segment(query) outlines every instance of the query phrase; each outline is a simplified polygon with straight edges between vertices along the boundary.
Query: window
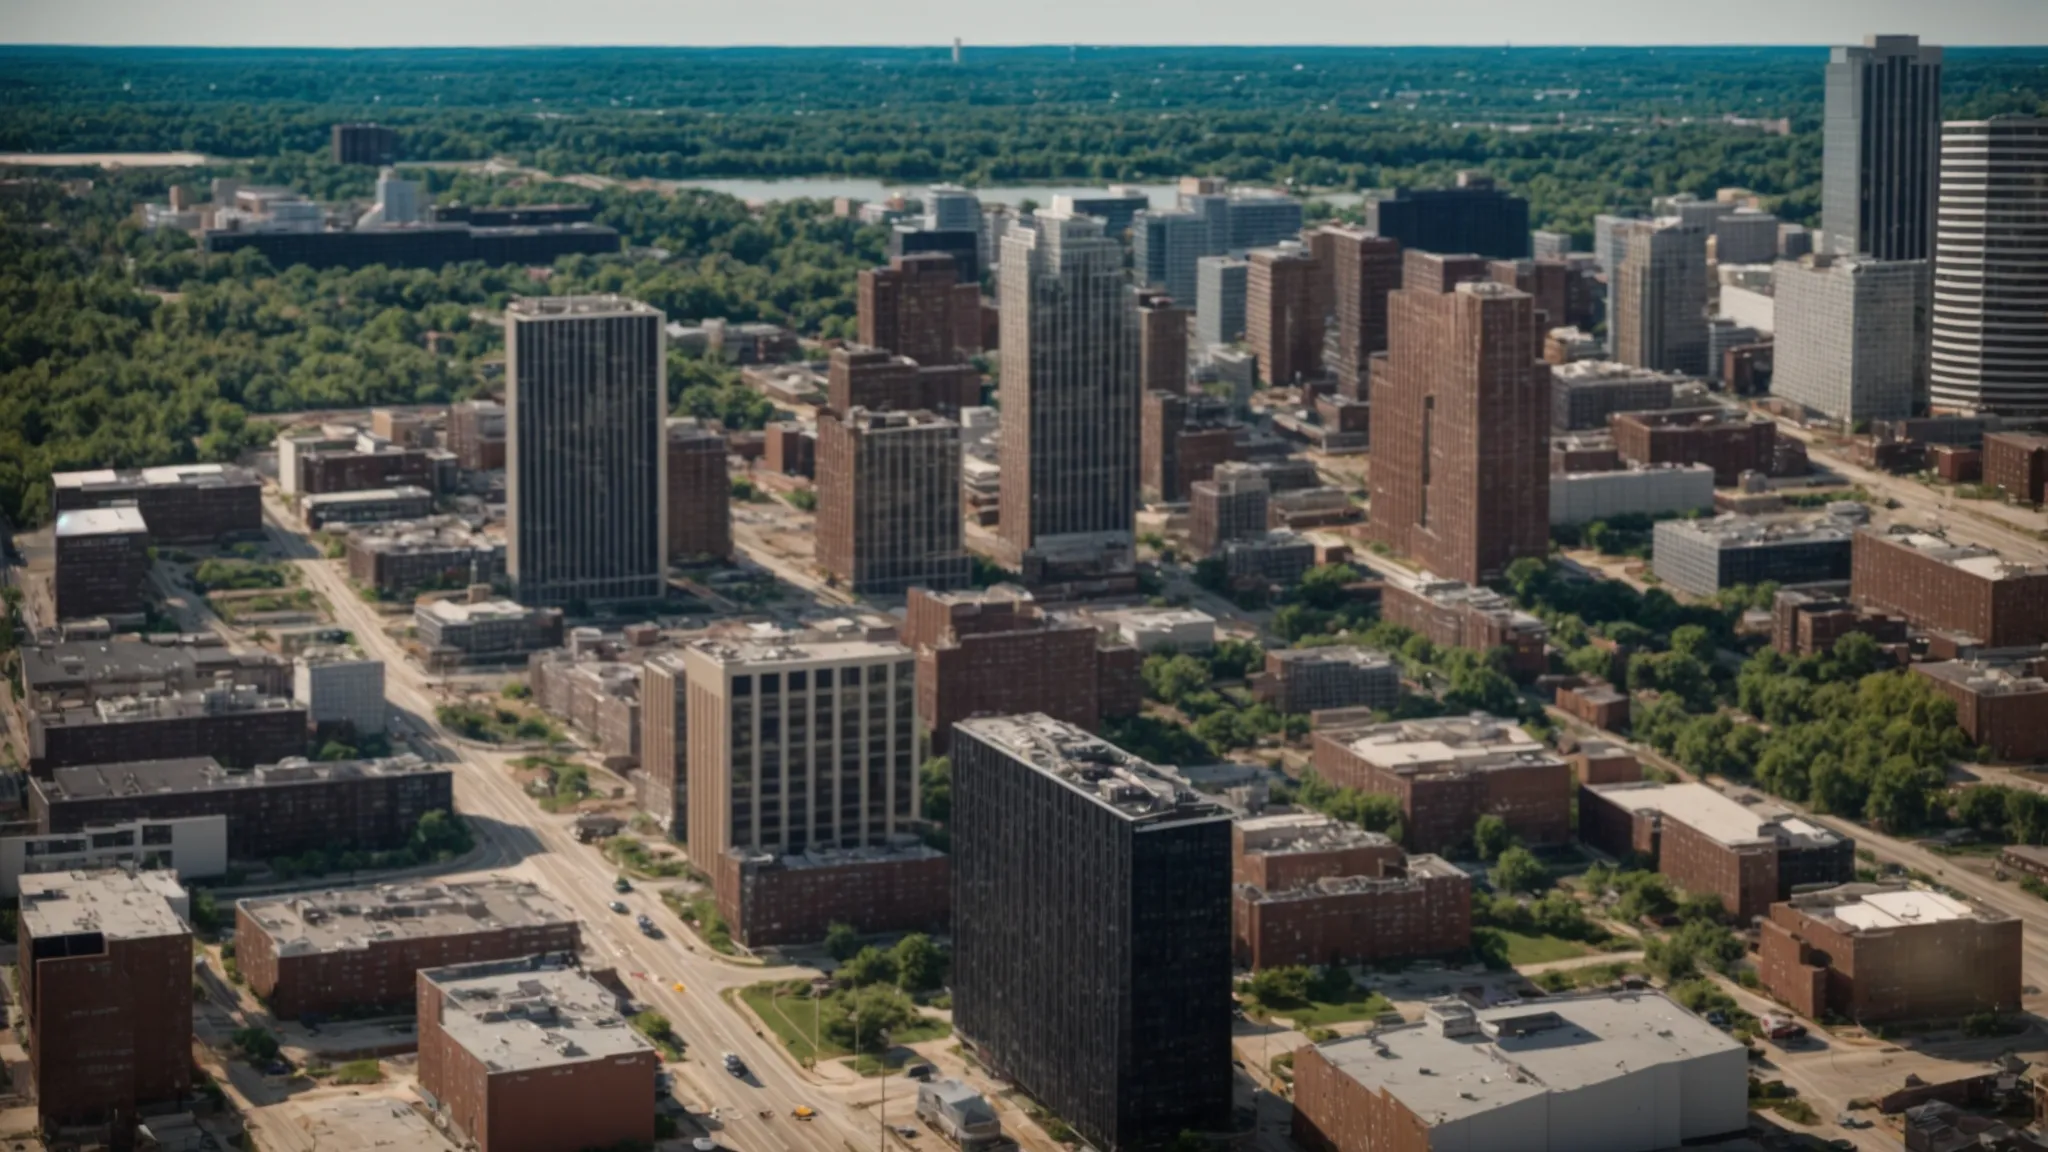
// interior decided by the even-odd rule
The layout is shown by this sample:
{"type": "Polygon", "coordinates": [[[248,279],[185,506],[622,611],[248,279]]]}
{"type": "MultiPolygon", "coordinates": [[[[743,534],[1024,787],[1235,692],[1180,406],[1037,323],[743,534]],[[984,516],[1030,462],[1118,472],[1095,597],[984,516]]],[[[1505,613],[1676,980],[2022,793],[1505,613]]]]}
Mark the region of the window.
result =
{"type": "Polygon", "coordinates": [[[733,677],[732,684],[732,695],[736,697],[747,697],[752,695],[752,677],[747,674],[733,677]]]}
{"type": "Polygon", "coordinates": [[[858,686],[861,682],[861,669],[857,667],[849,667],[842,670],[842,676],[841,683],[848,686],[858,686]]]}
{"type": "Polygon", "coordinates": [[[780,674],[769,673],[760,675],[761,690],[764,695],[780,693],[780,674]]]}
{"type": "Polygon", "coordinates": [[[833,670],[828,668],[816,670],[816,686],[820,689],[830,689],[833,685],[833,670]]]}
{"type": "Polygon", "coordinates": [[[142,827],[142,843],[146,845],[168,845],[173,843],[173,827],[167,824],[153,824],[142,827]]]}
{"type": "Polygon", "coordinates": [[[790,692],[797,692],[807,690],[807,673],[802,671],[795,671],[790,673],[788,687],[790,692]]]}

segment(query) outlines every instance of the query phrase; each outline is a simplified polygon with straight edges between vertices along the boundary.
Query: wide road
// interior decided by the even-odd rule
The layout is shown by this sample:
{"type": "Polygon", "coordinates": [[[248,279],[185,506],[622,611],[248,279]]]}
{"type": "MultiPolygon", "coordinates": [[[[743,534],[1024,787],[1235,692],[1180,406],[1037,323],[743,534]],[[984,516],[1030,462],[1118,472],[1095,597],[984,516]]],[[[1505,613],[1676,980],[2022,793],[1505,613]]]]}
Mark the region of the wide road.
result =
{"type": "MultiPolygon", "coordinates": [[[[510,756],[466,745],[436,723],[436,692],[427,677],[383,630],[386,620],[357,597],[336,564],[321,559],[281,507],[265,502],[271,540],[300,569],[307,586],[328,598],[340,626],[348,628],[368,655],[386,662],[386,697],[408,731],[427,733],[453,752],[457,803],[485,846],[486,858],[525,869],[584,922],[586,944],[600,964],[616,967],[639,1001],[664,1014],[689,1047],[690,1061],[677,1069],[695,1097],[718,1109],[721,1145],[748,1152],[788,1149],[828,1152],[876,1148],[881,1138],[872,1122],[794,1069],[773,1035],[756,1035],[745,1017],[719,1000],[716,991],[768,977],[761,969],[719,960],[688,942],[695,938],[658,900],[642,892],[623,898],[636,912],[645,912],[664,928],[663,939],[646,939],[633,928],[629,918],[609,911],[616,869],[593,847],[576,843],[569,818],[544,814],[523,794],[506,763],[510,756]],[[717,1061],[725,1050],[739,1054],[751,1072],[744,1081],[727,1076],[717,1061]],[[807,1124],[789,1116],[797,1105],[810,1105],[819,1116],[807,1124]]],[[[801,977],[801,969],[782,969],[771,975],[801,977]]]]}

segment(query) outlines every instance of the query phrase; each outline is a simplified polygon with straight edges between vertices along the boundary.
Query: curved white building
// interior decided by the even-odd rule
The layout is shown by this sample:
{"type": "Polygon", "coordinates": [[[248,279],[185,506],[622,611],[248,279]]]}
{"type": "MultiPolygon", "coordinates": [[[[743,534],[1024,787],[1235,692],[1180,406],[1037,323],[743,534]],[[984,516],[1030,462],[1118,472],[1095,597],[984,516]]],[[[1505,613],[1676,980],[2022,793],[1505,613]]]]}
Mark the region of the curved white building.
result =
{"type": "Polygon", "coordinates": [[[1938,410],[2024,414],[2048,414],[2048,119],[2015,116],[1944,124],[1934,274],[1930,384],[1932,405],[1938,410]]]}

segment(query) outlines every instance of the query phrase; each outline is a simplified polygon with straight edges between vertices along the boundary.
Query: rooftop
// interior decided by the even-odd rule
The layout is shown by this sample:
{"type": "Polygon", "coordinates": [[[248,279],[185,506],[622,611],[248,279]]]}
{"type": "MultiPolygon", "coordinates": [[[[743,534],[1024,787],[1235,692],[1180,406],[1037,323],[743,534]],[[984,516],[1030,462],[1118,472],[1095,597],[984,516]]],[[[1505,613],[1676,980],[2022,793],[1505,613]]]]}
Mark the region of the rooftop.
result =
{"type": "Polygon", "coordinates": [[[416,614],[428,617],[444,624],[478,623],[499,620],[525,620],[535,611],[508,599],[499,599],[473,603],[447,599],[420,603],[415,607],[416,614]]]}
{"type": "Polygon", "coordinates": [[[1725,845],[1742,845],[1774,842],[1764,821],[1748,808],[1711,787],[1700,783],[1664,784],[1653,782],[1589,786],[1590,790],[1605,800],[1637,813],[1653,813],[1676,820],[1725,845]]]}
{"type": "MultiPolygon", "coordinates": [[[[419,975],[444,993],[440,1025],[444,1033],[494,1072],[530,1070],[642,1054],[654,1055],[654,1048],[620,1016],[616,996],[579,970],[543,966],[537,958],[483,962],[423,970],[419,975]]],[[[649,1060],[650,1076],[656,1060],[649,1060]]]]}
{"type": "Polygon", "coordinates": [[[2027,564],[2005,558],[1995,550],[1977,545],[1952,543],[1945,536],[1923,532],[1886,532],[1871,529],[1865,534],[1891,545],[1910,549],[1922,555],[1987,580],[2015,579],[2048,575],[2048,564],[2027,564]]]}
{"type": "Polygon", "coordinates": [[[410,754],[374,760],[317,762],[296,758],[245,772],[231,772],[207,757],[64,767],[55,769],[51,778],[32,784],[53,802],[103,799],[121,796],[201,792],[296,785],[422,773],[448,772],[443,768],[410,754]]]}
{"type": "Polygon", "coordinates": [[[37,721],[47,728],[65,728],[197,716],[288,711],[304,707],[287,697],[265,695],[256,687],[236,686],[190,690],[156,691],[133,695],[100,695],[88,705],[72,703],[42,707],[36,713],[37,721]]]}
{"type": "Polygon", "coordinates": [[[593,294],[587,295],[520,297],[507,304],[506,314],[530,318],[639,314],[659,315],[658,310],[645,303],[615,294],[593,294]]]}
{"type": "Polygon", "coordinates": [[[471,527],[468,522],[457,516],[447,515],[408,520],[370,522],[346,527],[351,544],[372,552],[404,553],[457,548],[499,548],[502,543],[471,527]]]}
{"type": "Polygon", "coordinates": [[[1287,666],[1331,664],[1346,664],[1363,668],[1395,666],[1395,660],[1384,652],[1357,646],[1327,646],[1323,647],[1285,649],[1267,653],[1268,658],[1287,666]]]}
{"type": "Polygon", "coordinates": [[[1128,820],[1141,824],[1173,823],[1229,819],[1226,810],[1194,791],[1185,778],[1173,769],[1150,764],[1076,726],[1040,713],[976,718],[957,722],[956,730],[982,740],[1128,820]]]}
{"type": "Polygon", "coordinates": [[[239,654],[203,635],[188,643],[165,637],[163,644],[150,640],[92,640],[25,646],[19,652],[27,692],[60,690],[68,686],[145,681],[197,682],[201,676],[242,667],[276,666],[279,662],[274,656],[239,654]]]}
{"type": "Polygon", "coordinates": [[[1461,1120],[1555,1092],[1571,1092],[1648,1069],[1741,1050],[1737,1042],[1657,992],[1624,992],[1545,998],[1538,1002],[1475,1010],[1458,1001],[1433,1001],[1424,1021],[1370,1032],[1320,1046],[1322,1057],[1361,1084],[1393,1096],[1430,1126],[1461,1120]]]}
{"type": "Polygon", "coordinates": [[[1819,919],[1830,920],[1850,931],[1883,931],[1971,918],[1991,922],[2009,919],[2005,914],[1971,905],[1946,894],[1922,889],[1863,883],[1853,883],[1793,897],[1790,902],[1798,911],[1819,919]]]}
{"type": "Polygon", "coordinates": [[[1652,427],[1715,429],[1742,428],[1758,425],[1771,426],[1772,422],[1766,417],[1754,416],[1736,409],[1725,408],[1718,406],[1698,407],[1619,413],[1614,416],[1615,421],[1628,421],[1652,427]]]}
{"type": "Polygon", "coordinates": [[[147,526],[139,509],[125,505],[112,507],[62,512],[56,517],[55,535],[60,538],[148,532],[147,526]]]}
{"type": "Polygon", "coordinates": [[[171,899],[184,897],[173,874],[162,872],[131,873],[120,870],[27,873],[19,879],[21,924],[30,936],[40,939],[80,933],[101,933],[112,939],[133,939],[189,934],[189,930],[172,906],[171,899]]]}
{"type": "Polygon", "coordinates": [[[1553,752],[1516,724],[1485,713],[1476,712],[1466,716],[1401,721],[1325,732],[1317,738],[1337,741],[1372,766],[1396,772],[1484,771],[1560,762],[1553,752]]]}
{"type": "Polygon", "coordinates": [[[308,508],[368,504],[407,499],[431,499],[431,493],[419,486],[405,485],[392,488],[360,490],[311,494],[301,497],[301,503],[308,508]]]}
{"type": "Polygon", "coordinates": [[[855,662],[908,659],[912,654],[910,649],[892,640],[873,640],[862,638],[820,638],[812,634],[794,633],[772,633],[755,638],[718,638],[693,641],[686,647],[688,651],[722,668],[834,665],[855,662]]]}
{"type": "Polygon", "coordinates": [[[814,847],[802,853],[782,855],[736,848],[728,850],[729,855],[750,864],[775,864],[790,870],[823,869],[870,864],[907,862],[937,858],[945,854],[914,839],[901,843],[842,848],[814,847]]]}
{"type": "Polygon", "coordinates": [[[1655,528],[1655,534],[1680,533],[1693,535],[1722,549],[1760,547],[1800,543],[1848,542],[1854,530],[1853,523],[1833,516],[1808,514],[1757,516],[1728,513],[1709,519],[1660,521],[1655,528]]]}
{"type": "Polygon", "coordinates": [[[109,469],[57,473],[52,476],[53,486],[58,489],[80,489],[140,486],[192,486],[196,487],[259,486],[261,482],[254,473],[244,468],[221,464],[190,464],[117,471],[109,469]]]}
{"type": "Polygon", "coordinates": [[[1133,608],[1103,615],[1114,619],[1126,628],[1148,629],[1211,625],[1215,624],[1215,618],[1201,611],[1188,608],[1133,608]]]}
{"type": "Polygon", "coordinates": [[[1410,592],[1443,606],[1460,606],[1475,611],[1485,613],[1511,625],[1516,632],[1542,634],[1547,633],[1547,626],[1537,617],[1518,608],[1511,599],[1487,587],[1469,585],[1457,580],[1442,579],[1427,571],[1416,578],[1397,573],[1389,581],[1410,592]]]}
{"type": "Polygon", "coordinates": [[[1921,674],[1963,687],[1973,694],[1998,696],[2048,693],[2048,679],[2019,671],[2014,668],[1977,661],[1956,660],[1936,663],[1921,663],[1913,665],[1913,669],[1921,674]]]}
{"type": "Polygon", "coordinates": [[[1246,853],[1273,854],[1324,852],[1363,847],[1392,847],[1394,842],[1383,834],[1317,812],[1292,812],[1240,820],[1237,825],[1246,853]]]}
{"type": "Polygon", "coordinates": [[[238,901],[238,908],[274,939],[279,957],[363,949],[384,941],[438,937],[575,922],[574,914],[528,882],[493,878],[471,883],[392,885],[238,901]]]}
{"type": "Polygon", "coordinates": [[[1431,854],[1408,855],[1403,863],[1380,875],[1322,876],[1282,891],[1267,891],[1255,885],[1242,885],[1243,890],[1256,894],[1255,898],[1269,902],[1297,901],[1376,891],[1411,890],[1423,880],[1463,877],[1467,874],[1455,865],[1439,856],[1431,854]]]}

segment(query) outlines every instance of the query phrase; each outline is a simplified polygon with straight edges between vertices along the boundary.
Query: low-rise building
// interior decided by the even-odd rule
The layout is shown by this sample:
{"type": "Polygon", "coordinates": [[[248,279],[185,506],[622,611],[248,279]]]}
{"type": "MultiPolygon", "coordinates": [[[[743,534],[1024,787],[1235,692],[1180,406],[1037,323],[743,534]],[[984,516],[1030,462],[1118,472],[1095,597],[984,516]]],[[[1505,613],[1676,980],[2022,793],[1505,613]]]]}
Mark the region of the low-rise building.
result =
{"type": "Polygon", "coordinates": [[[1102,614],[1102,618],[1113,623],[1124,639],[1144,655],[1159,651],[1186,652],[1205,651],[1215,646],[1216,623],[1214,618],[1198,610],[1181,608],[1140,608],[1102,614]]]}
{"type": "Polygon", "coordinates": [[[369,761],[309,762],[301,758],[245,772],[229,772],[207,757],[59,768],[50,779],[30,782],[29,812],[41,834],[76,833],[124,822],[220,815],[228,818],[228,854],[234,860],[268,860],[322,849],[389,850],[407,845],[424,814],[435,811],[453,814],[451,770],[409,755],[369,761]]]}
{"type": "Polygon", "coordinates": [[[532,654],[528,660],[529,681],[535,702],[546,712],[571,724],[615,770],[640,763],[642,747],[642,714],[641,691],[644,670],[641,663],[592,657],[562,649],[550,649],[532,654]]]}
{"type": "Polygon", "coordinates": [[[797,855],[732,849],[714,862],[713,885],[719,909],[735,939],[750,949],[822,941],[832,922],[848,923],[863,933],[917,931],[943,934],[950,930],[951,876],[948,856],[911,839],[894,845],[853,848],[813,848],[797,855]]]}
{"type": "Polygon", "coordinates": [[[1867,884],[1848,884],[1774,904],[1760,927],[1759,971],[1766,989],[1810,1019],[1831,1013],[1865,1025],[1916,1021],[1946,1021],[1978,1013],[2019,1010],[2022,997],[2022,924],[2017,918],[1934,891],[1867,884]]]}
{"type": "Polygon", "coordinates": [[[2048,501],[2048,435],[2022,432],[1986,434],[1983,440],[1983,482],[2002,491],[2008,499],[2038,506],[2048,501]]]}
{"type": "Polygon", "coordinates": [[[1299,582],[1316,564],[1316,545],[1312,540],[1296,532],[1280,529],[1225,542],[1217,553],[1224,566],[1224,572],[1233,585],[1289,587],[1299,582]]]}
{"type": "Polygon", "coordinates": [[[431,490],[440,487],[440,468],[436,457],[448,457],[451,466],[457,462],[452,454],[395,444],[388,438],[352,425],[330,426],[314,429],[297,429],[280,436],[276,442],[281,493],[307,495],[415,486],[431,490]]]}
{"type": "Polygon", "coordinates": [[[1958,723],[1976,744],[1989,749],[1995,758],[2012,761],[2048,760],[2048,678],[2014,667],[1995,665],[1979,660],[1912,664],[1912,671],[1924,676],[1955,703],[1958,723]]]}
{"type": "Polygon", "coordinates": [[[456,516],[436,516],[414,521],[372,522],[350,526],[344,548],[350,578],[383,594],[397,595],[432,589],[451,589],[493,583],[505,574],[505,546],[502,540],[484,535],[456,516]]]}
{"type": "Polygon", "coordinates": [[[1867,634],[1881,646],[1904,645],[1909,641],[1906,621],[1897,617],[1863,611],[1849,598],[1850,585],[1845,580],[1779,588],[1773,601],[1773,648],[1786,655],[1822,655],[1831,652],[1837,640],[1851,633],[1867,634]]]}
{"type": "Polygon", "coordinates": [[[1659,522],[1653,530],[1652,569],[1667,584],[1693,595],[1710,597],[1725,587],[1771,583],[1786,585],[1845,580],[1850,576],[1852,524],[1828,515],[1753,516],[1726,514],[1707,520],[1670,520],[1659,522]]]}
{"type": "Polygon", "coordinates": [[[1587,523],[1626,515],[1657,516],[1711,511],[1714,506],[1714,478],[1712,469],[1704,464],[1640,466],[1619,470],[1555,473],[1549,478],[1550,522],[1554,525],[1587,523]]]}
{"type": "Polygon", "coordinates": [[[134,820],[94,825],[87,831],[0,837],[0,899],[13,900],[19,896],[22,877],[39,873],[117,869],[173,872],[182,881],[220,877],[228,871],[226,818],[214,815],[153,820],[134,820]]]}
{"type": "Polygon", "coordinates": [[[1219,465],[1245,459],[1242,441],[1246,431],[1236,417],[1236,408],[1228,401],[1178,390],[1149,390],[1142,400],[1140,461],[1141,489],[1148,498],[1171,502],[1189,499],[1192,484],[1209,479],[1219,465]]]}
{"type": "Polygon", "coordinates": [[[624,1144],[651,1146],[655,1138],[656,1077],[662,1062],[660,1053],[623,1019],[618,997],[580,970],[531,957],[453,965],[421,971],[417,975],[418,1086],[434,1111],[479,1152],[566,1152],[624,1144]]]}
{"type": "Polygon", "coordinates": [[[1354,646],[1331,646],[1266,652],[1264,670],[1254,689],[1280,713],[1309,713],[1317,710],[1354,707],[1391,708],[1398,702],[1401,689],[1400,666],[1386,653],[1354,646]]]}
{"type": "Polygon", "coordinates": [[[1511,834],[1534,846],[1564,843],[1571,838],[1571,770],[1562,759],[1514,723],[1481,713],[1459,716],[1323,729],[1314,734],[1313,763],[1318,775],[1333,785],[1394,796],[1402,805],[1405,846],[1412,852],[1445,852],[1466,844],[1479,817],[1492,814],[1503,820],[1511,834]]]}
{"type": "Polygon", "coordinates": [[[434,512],[434,498],[430,490],[412,484],[397,487],[351,491],[339,491],[301,497],[300,503],[303,519],[308,529],[317,530],[335,524],[418,519],[434,512]]]}
{"type": "Polygon", "coordinates": [[[1609,418],[1617,450],[1623,459],[1633,464],[1705,464],[1713,468],[1716,486],[1735,486],[1743,472],[1752,471],[1778,475],[1776,426],[1771,420],[1717,407],[1617,413],[1609,418]]]}
{"type": "Polygon", "coordinates": [[[27,1026],[25,1042],[34,1079],[38,1119],[43,1133],[116,1148],[131,1146],[142,1106],[179,1106],[193,1086],[192,935],[182,916],[189,911],[183,891],[168,873],[110,871],[45,873],[22,878],[19,918],[19,1000],[27,1026]]]}
{"type": "Polygon", "coordinates": [[[1642,769],[1638,758],[1628,746],[1599,740],[1582,740],[1567,759],[1579,784],[1586,785],[1631,783],[1642,780],[1642,769]]]}
{"type": "Polygon", "coordinates": [[[444,651],[454,662],[519,660],[535,651],[555,647],[562,643],[562,614],[560,608],[526,607],[509,599],[478,601],[443,600],[418,604],[414,616],[419,642],[433,655],[444,651]]]}
{"type": "MultiPolygon", "coordinates": [[[[1688,382],[1683,375],[1575,355],[1569,349],[1559,352],[1566,358],[1553,361],[1551,377],[1552,429],[1560,432],[1608,428],[1609,417],[1616,413],[1663,410],[1672,407],[1674,390],[1688,382]]],[[[1588,343],[1597,351],[1598,343],[1572,329],[1571,350],[1588,343]]],[[[1561,323],[1561,317],[1552,317],[1552,323],[1561,323]]],[[[1552,331],[1551,338],[1560,337],[1559,331],[1552,331]]]]}
{"type": "Polygon", "coordinates": [[[144,610],[144,592],[151,564],[149,531],[139,510],[129,505],[58,513],[53,534],[53,596],[59,620],[138,614],[144,610]]]}
{"type": "Polygon", "coordinates": [[[138,508],[149,527],[152,540],[158,544],[210,543],[228,538],[257,535],[262,532],[261,480],[250,470],[223,464],[190,464],[121,471],[112,469],[54,474],[50,479],[55,513],[128,505],[138,508]]]}
{"type": "Polygon", "coordinates": [[[1514,674],[1526,676],[1541,674],[1547,667],[1547,627],[1540,619],[1515,607],[1511,600],[1493,590],[1424,574],[1421,578],[1390,577],[1381,593],[1381,618],[1421,634],[1434,645],[1486,652],[1497,647],[1509,648],[1509,667],[1514,674]]]}
{"type": "Polygon", "coordinates": [[[1657,992],[1586,993],[1477,1010],[1458,1000],[1433,1001],[1422,1021],[1301,1048],[1295,1053],[1293,1139],[1311,1152],[1362,1152],[1513,1148],[1539,1152],[1649,1152],[1743,1133],[1748,1125],[1748,1056],[1741,1044],[1657,992]]]}
{"type": "Polygon", "coordinates": [[[238,900],[236,907],[236,958],[240,973],[278,1019],[290,1019],[404,1005],[415,996],[418,971],[454,964],[548,955],[575,956],[580,944],[580,925],[571,912],[529,882],[491,878],[469,883],[421,883],[238,900]]]}
{"type": "Polygon", "coordinates": [[[294,661],[294,698],[305,706],[309,723],[316,730],[329,726],[344,726],[356,735],[381,735],[386,729],[385,667],[383,661],[368,659],[351,647],[315,647],[304,650],[294,661]]]}
{"type": "Polygon", "coordinates": [[[1408,857],[1388,837],[1315,813],[1295,812],[1245,819],[1233,824],[1233,947],[1239,963],[1252,969],[1291,964],[1339,964],[1444,954],[1465,949],[1470,943],[1470,885],[1464,873],[1435,856],[1408,857]]]}
{"type": "Polygon", "coordinates": [[[1898,614],[1918,628],[1951,636],[1959,644],[2002,648],[2048,644],[2048,564],[2019,562],[1982,546],[1956,544],[1939,535],[1910,531],[1865,529],[1854,534],[1851,597],[1866,609],[1898,614]]]}
{"type": "Polygon", "coordinates": [[[506,441],[506,416],[504,406],[495,400],[482,399],[459,402],[450,406],[448,426],[448,448],[455,453],[460,468],[472,471],[492,471],[505,469],[506,441]]]}
{"type": "Polygon", "coordinates": [[[1556,706],[1584,722],[1602,730],[1624,733],[1630,727],[1631,699],[1629,695],[1604,679],[1594,678],[1580,683],[1560,685],[1556,690],[1554,699],[1556,706]]]}
{"type": "Polygon", "coordinates": [[[289,699],[267,695],[248,687],[224,687],[123,697],[102,697],[86,707],[70,707],[32,713],[28,722],[29,766],[32,773],[46,779],[55,770],[70,766],[119,763],[153,757],[211,757],[229,765],[246,767],[302,755],[307,751],[307,712],[289,699]]]}
{"type": "Polygon", "coordinates": [[[1616,858],[1640,857],[1654,860],[1657,870],[1687,892],[1719,896],[1728,914],[1742,921],[1764,914],[1768,907],[1805,885],[1842,883],[1854,879],[1854,842],[1780,808],[1747,806],[1702,783],[1636,783],[1585,786],[1579,796],[1580,839],[1616,858]]]}
{"type": "Polygon", "coordinates": [[[980,1152],[1000,1146],[1003,1142],[1000,1118],[984,1097],[958,1079],[943,1079],[919,1084],[916,1108],[917,1117],[964,1152],[980,1152]]]}
{"type": "Polygon", "coordinates": [[[1193,482],[1187,489],[1190,511],[1189,543],[1197,555],[1204,557],[1215,555],[1228,541],[1263,537],[1268,530],[1271,487],[1260,470],[1249,465],[1226,464],[1217,467],[1210,477],[1193,482]]]}

